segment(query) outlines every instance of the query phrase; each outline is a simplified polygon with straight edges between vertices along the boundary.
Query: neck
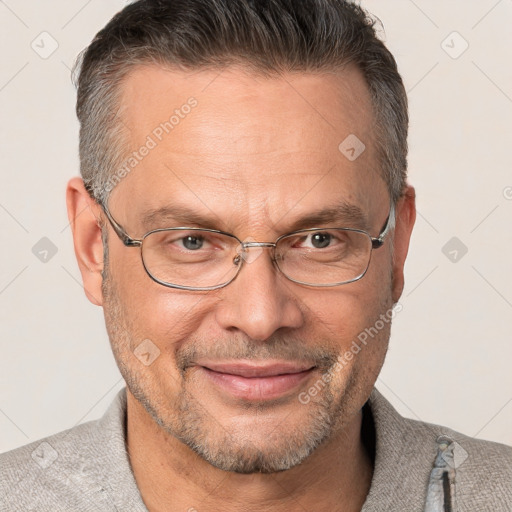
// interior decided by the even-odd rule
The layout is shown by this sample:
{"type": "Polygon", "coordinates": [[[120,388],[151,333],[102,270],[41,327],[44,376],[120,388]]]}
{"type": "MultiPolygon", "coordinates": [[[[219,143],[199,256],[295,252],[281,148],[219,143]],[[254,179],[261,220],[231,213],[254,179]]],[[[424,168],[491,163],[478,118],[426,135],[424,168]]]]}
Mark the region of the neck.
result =
{"type": "Polygon", "coordinates": [[[149,415],[127,389],[127,445],[134,476],[143,500],[149,512],[199,511],[228,512],[271,509],[276,512],[301,512],[305,510],[327,511],[342,510],[347,512],[360,511],[370,487],[373,469],[373,463],[364,446],[361,435],[362,411],[358,413],[349,424],[321,446],[301,464],[289,470],[272,474],[240,474],[223,471],[211,465],[174,437],[165,432],[149,415]]]}

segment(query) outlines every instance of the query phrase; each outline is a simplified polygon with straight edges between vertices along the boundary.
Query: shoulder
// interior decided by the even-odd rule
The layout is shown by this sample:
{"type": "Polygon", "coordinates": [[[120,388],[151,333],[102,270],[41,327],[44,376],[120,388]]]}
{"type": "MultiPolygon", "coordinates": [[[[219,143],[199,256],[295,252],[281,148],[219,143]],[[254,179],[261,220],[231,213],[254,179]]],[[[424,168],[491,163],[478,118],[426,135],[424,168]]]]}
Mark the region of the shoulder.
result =
{"type": "Polygon", "coordinates": [[[0,511],[7,510],[13,512],[35,510],[42,512],[77,511],[98,512],[121,510],[146,511],[137,488],[130,465],[125,443],[126,397],[124,387],[117,395],[101,419],[88,422],[31,443],[0,455],[0,511]]]}
{"type": "Polygon", "coordinates": [[[97,421],[92,421],[41,439],[0,455],[0,503],[4,502],[9,505],[9,510],[49,510],[60,502],[70,507],[79,505],[81,489],[94,487],[91,469],[91,457],[95,442],[99,441],[97,431],[97,421]]]}
{"type": "Polygon", "coordinates": [[[499,443],[477,439],[466,435],[444,426],[402,417],[375,388],[369,400],[376,428],[377,455],[376,462],[380,465],[382,476],[380,483],[383,487],[392,480],[408,487],[408,493],[415,493],[418,504],[425,503],[428,491],[435,478],[435,467],[441,472],[448,472],[453,480],[453,490],[459,512],[481,510],[512,511],[512,447],[499,443]]]}
{"type": "MultiPolygon", "coordinates": [[[[479,439],[468,436],[444,426],[412,420],[405,420],[409,426],[411,434],[416,433],[425,443],[427,447],[431,447],[432,454],[436,450],[438,456],[442,451],[440,447],[445,439],[451,446],[451,453],[446,455],[440,454],[447,469],[454,473],[454,491],[456,502],[461,512],[479,510],[485,510],[492,505],[494,511],[512,511],[512,447],[499,443],[479,439]]],[[[434,457],[432,461],[432,468],[437,465],[434,457]]]]}

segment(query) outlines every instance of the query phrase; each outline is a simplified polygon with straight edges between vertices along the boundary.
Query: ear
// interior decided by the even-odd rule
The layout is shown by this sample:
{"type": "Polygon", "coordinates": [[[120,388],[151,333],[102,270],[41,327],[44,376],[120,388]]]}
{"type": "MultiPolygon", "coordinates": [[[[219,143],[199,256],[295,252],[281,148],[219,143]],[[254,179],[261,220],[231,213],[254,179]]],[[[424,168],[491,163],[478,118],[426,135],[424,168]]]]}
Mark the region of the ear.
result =
{"type": "Polygon", "coordinates": [[[83,180],[78,177],[74,177],[68,182],[66,190],[66,198],[68,217],[72,231],[75,254],[82,277],[84,290],[89,301],[96,305],[101,306],[103,301],[102,292],[103,251],[102,234],[99,220],[101,207],[89,194],[85,188],[83,180]]]}
{"type": "Polygon", "coordinates": [[[413,186],[407,185],[402,195],[397,204],[396,211],[396,221],[394,235],[393,270],[392,295],[393,302],[397,302],[402,294],[404,286],[404,266],[408,251],[411,234],[416,219],[415,192],[413,186]]]}

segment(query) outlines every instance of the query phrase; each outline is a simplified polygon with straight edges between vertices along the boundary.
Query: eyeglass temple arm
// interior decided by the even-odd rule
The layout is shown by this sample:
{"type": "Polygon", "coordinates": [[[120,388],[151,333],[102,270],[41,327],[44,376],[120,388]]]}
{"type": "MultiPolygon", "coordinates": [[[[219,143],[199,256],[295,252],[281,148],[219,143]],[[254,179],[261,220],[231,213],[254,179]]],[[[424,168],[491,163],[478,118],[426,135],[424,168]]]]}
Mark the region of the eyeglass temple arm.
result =
{"type": "Polygon", "coordinates": [[[372,248],[376,249],[382,246],[384,242],[385,237],[387,236],[389,232],[393,230],[395,226],[395,207],[393,202],[390,208],[390,212],[387,220],[385,226],[377,238],[372,238],[372,248]]]}
{"type": "Polygon", "coordinates": [[[125,246],[129,247],[136,246],[141,246],[142,242],[141,240],[134,239],[129,236],[121,225],[113,218],[105,204],[99,203],[113,229],[116,233],[125,246]]]}

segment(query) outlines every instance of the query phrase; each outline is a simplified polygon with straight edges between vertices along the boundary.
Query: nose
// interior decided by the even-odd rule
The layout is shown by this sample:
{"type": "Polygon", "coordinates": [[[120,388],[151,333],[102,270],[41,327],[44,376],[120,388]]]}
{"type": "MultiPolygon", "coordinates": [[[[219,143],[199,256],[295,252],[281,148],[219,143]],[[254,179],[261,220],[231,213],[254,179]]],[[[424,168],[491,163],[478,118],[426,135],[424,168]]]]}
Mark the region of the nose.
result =
{"type": "Polygon", "coordinates": [[[216,318],[219,325],[225,330],[239,330],[252,339],[262,341],[266,340],[276,331],[281,328],[299,328],[303,323],[303,313],[299,306],[299,293],[293,289],[294,283],[286,279],[273,264],[268,246],[249,246],[246,250],[240,271],[235,280],[222,289],[223,296],[217,305],[216,318]]]}

